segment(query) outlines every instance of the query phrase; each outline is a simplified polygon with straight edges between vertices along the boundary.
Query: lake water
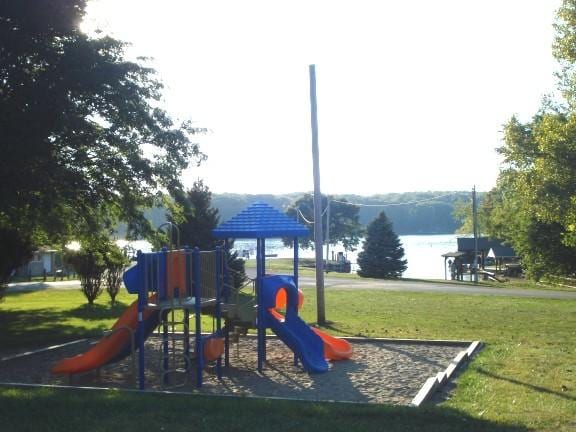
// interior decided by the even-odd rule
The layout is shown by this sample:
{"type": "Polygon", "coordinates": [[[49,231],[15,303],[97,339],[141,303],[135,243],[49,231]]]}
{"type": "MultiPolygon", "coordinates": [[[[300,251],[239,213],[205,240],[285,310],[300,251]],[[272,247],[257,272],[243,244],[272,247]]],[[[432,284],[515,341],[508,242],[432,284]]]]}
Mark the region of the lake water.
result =
{"type": "MultiPolygon", "coordinates": [[[[443,234],[441,235],[416,235],[398,236],[404,249],[408,267],[402,276],[408,278],[433,279],[441,279],[445,278],[444,267],[444,258],[440,255],[457,250],[457,236],[453,234],[443,234]]],[[[266,239],[266,254],[277,255],[276,258],[293,258],[293,250],[285,247],[280,239],[266,239]]],[[[256,248],[256,240],[236,240],[234,246],[237,251],[245,250],[250,252],[253,259],[256,248]]],[[[351,261],[353,270],[356,268],[357,253],[361,250],[361,245],[358,251],[345,253],[346,257],[351,261]]],[[[316,258],[313,250],[307,250],[299,249],[299,257],[308,258],[316,258]]],[[[330,255],[345,251],[341,246],[330,247],[330,255]]]]}
{"type": "MultiPolygon", "coordinates": [[[[445,278],[444,267],[444,258],[440,255],[457,250],[457,236],[453,234],[444,234],[442,235],[416,235],[398,236],[404,248],[408,266],[402,277],[408,278],[431,279],[441,279],[445,278]]],[[[266,255],[277,255],[267,259],[284,258],[293,258],[293,250],[284,246],[280,239],[266,239],[266,255]]],[[[236,240],[233,247],[239,251],[248,251],[251,259],[255,257],[256,245],[256,240],[236,240]]],[[[361,250],[361,245],[358,251],[345,253],[342,246],[330,247],[330,255],[344,252],[345,256],[351,261],[353,271],[356,267],[357,253],[361,250]]],[[[146,241],[129,242],[133,249],[149,252],[152,246],[146,241]]],[[[315,253],[312,249],[305,250],[299,249],[299,257],[306,258],[315,258],[315,253]]],[[[123,246],[128,242],[119,241],[119,246],[123,246]]]]}

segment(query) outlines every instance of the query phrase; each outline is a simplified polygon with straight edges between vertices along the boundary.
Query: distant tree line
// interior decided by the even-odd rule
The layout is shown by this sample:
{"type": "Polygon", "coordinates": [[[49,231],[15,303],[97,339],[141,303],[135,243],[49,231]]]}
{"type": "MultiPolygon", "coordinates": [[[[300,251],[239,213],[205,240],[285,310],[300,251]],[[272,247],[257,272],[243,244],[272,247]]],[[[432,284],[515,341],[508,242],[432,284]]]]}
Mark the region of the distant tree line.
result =
{"type": "MultiPolygon", "coordinates": [[[[392,223],[395,231],[398,235],[421,234],[448,234],[456,232],[461,225],[461,221],[452,214],[458,202],[470,201],[471,191],[459,191],[457,192],[417,192],[395,193],[369,196],[351,195],[336,195],[331,198],[364,205],[372,205],[386,203],[386,207],[358,207],[358,216],[360,224],[364,227],[377,218],[381,211],[385,210],[387,216],[392,223]],[[425,201],[438,196],[445,196],[431,201],[425,201]],[[418,204],[408,204],[416,201],[424,201],[418,204]]],[[[213,194],[213,206],[218,209],[222,220],[226,220],[233,216],[255,201],[261,201],[271,205],[281,210],[286,210],[305,194],[296,193],[285,195],[217,194],[213,194]]]]}

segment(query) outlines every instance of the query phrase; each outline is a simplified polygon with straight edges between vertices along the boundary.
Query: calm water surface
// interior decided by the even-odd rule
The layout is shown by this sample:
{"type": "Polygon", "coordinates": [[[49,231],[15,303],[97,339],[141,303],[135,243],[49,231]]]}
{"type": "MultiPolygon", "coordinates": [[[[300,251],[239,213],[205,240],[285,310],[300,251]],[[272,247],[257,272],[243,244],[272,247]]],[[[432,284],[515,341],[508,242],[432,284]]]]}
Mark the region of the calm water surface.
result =
{"type": "MultiPolygon", "coordinates": [[[[408,262],[408,267],[403,277],[409,278],[432,279],[443,279],[445,275],[444,270],[444,259],[441,255],[447,252],[457,251],[456,234],[444,234],[442,235],[415,235],[399,236],[401,242],[405,251],[405,257],[408,262]]],[[[275,256],[267,259],[284,258],[293,258],[293,253],[292,249],[285,247],[280,239],[266,239],[266,253],[275,256]]],[[[239,251],[249,251],[251,259],[255,257],[256,240],[237,240],[234,244],[235,249],[239,251]]],[[[134,249],[149,252],[151,248],[149,243],[145,241],[129,242],[134,249]]],[[[356,267],[357,254],[361,249],[361,244],[358,251],[344,253],[352,263],[353,271],[356,267]]],[[[300,249],[299,256],[305,258],[315,258],[314,251],[310,249],[306,250],[300,249]]],[[[340,246],[330,248],[330,255],[338,253],[345,250],[340,246]]],[[[119,246],[124,246],[127,242],[123,242],[119,246]]]]}
{"type": "MultiPolygon", "coordinates": [[[[408,262],[408,267],[403,276],[407,278],[444,279],[444,259],[441,255],[447,252],[456,251],[457,247],[456,234],[443,234],[441,235],[416,235],[398,236],[405,251],[405,257],[408,262]]],[[[293,258],[293,250],[285,247],[280,239],[266,239],[266,254],[277,254],[276,258],[293,258]]],[[[245,250],[251,252],[251,258],[254,257],[256,246],[255,240],[237,240],[234,245],[236,250],[245,250]]],[[[299,249],[299,257],[315,258],[314,250],[305,250],[299,249]]],[[[353,264],[354,269],[357,258],[357,254],[361,249],[361,245],[358,251],[346,253],[347,257],[353,264]]],[[[340,246],[330,248],[330,254],[345,250],[340,246]]]]}

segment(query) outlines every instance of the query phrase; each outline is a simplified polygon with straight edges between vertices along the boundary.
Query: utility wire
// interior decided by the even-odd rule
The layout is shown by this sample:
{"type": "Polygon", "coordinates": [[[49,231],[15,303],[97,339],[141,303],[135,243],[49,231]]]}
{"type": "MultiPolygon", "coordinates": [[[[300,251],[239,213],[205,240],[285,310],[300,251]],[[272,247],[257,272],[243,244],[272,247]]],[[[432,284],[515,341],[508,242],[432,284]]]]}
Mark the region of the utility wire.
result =
{"type": "Polygon", "coordinates": [[[309,224],[314,224],[314,222],[307,219],[306,218],[302,212],[298,207],[297,210],[297,211],[299,215],[304,221],[305,222],[309,224]]]}
{"type": "MultiPolygon", "coordinates": [[[[396,203],[369,204],[353,203],[347,201],[343,201],[331,199],[329,201],[342,204],[360,207],[386,207],[408,205],[417,204],[425,202],[432,201],[437,199],[456,195],[456,193],[451,193],[424,199],[406,202],[396,203]]],[[[302,212],[298,206],[296,209],[298,214],[302,219],[302,220],[308,224],[314,224],[314,221],[307,220],[302,212]]],[[[328,206],[323,210],[322,217],[326,213],[328,206]]]]}
{"type": "MultiPolygon", "coordinates": [[[[302,212],[298,206],[296,209],[301,218],[307,223],[310,224],[314,224],[314,221],[311,221],[307,220],[302,212]]],[[[323,211],[321,215],[322,216],[324,216],[326,214],[328,207],[326,207],[323,211]]]]}
{"type": "Polygon", "coordinates": [[[451,194],[446,194],[425,199],[407,202],[395,203],[370,204],[351,203],[351,202],[336,200],[333,199],[330,201],[342,204],[355,206],[362,207],[382,207],[397,206],[417,204],[423,202],[432,201],[437,199],[456,195],[456,193],[449,193],[451,194]]]}

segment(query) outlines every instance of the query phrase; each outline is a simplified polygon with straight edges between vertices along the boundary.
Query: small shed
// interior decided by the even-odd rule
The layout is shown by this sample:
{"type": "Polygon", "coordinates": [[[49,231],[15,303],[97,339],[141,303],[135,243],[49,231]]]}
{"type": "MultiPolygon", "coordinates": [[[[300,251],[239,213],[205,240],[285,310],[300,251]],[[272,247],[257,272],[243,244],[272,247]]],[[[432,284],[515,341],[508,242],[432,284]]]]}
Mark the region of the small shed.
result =
{"type": "Polygon", "coordinates": [[[495,259],[496,271],[502,271],[504,266],[507,266],[517,262],[519,258],[513,248],[503,245],[501,240],[482,237],[477,238],[477,250],[475,245],[475,239],[472,237],[458,237],[457,242],[458,249],[454,252],[449,252],[441,255],[444,257],[445,279],[446,277],[446,264],[448,259],[453,259],[468,266],[474,262],[474,253],[476,249],[478,254],[478,263],[480,268],[484,268],[486,264],[486,258],[490,257],[495,259]]]}
{"type": "Polygon", "coordinates": [[[475,250],[477,250],[479,261],[480,266],[483,267],[485,259],[491,247],[492,241],[487,237],[477,237],[477,249],[475,246],[475,239],[472,237],[459,237],[457,239],[458,251],[464,253],[462,259],[464,263],[469,264],[473,263],[474,259],[474,254],[475,250]]]}
{"type": "Polygon", "coordinates": [[[54,275],[58,269],[62,266],[62,260],[60,251],[44,247],[35,251],[31,260],[26,264],[17,269],[16,274],[17,276],[28,277],[34,277],[46,275],[54,275]]]}
{"type": "Polygon", "coordinates": [[[503,271],[505,266],[508,264],[517,263],[519,259],[518,255],[512,247],[504,245],[500,242],[494,241],[489,252],[487,256],[493,258],[494,258],[496,269],[498,271],[503,271]]]}

